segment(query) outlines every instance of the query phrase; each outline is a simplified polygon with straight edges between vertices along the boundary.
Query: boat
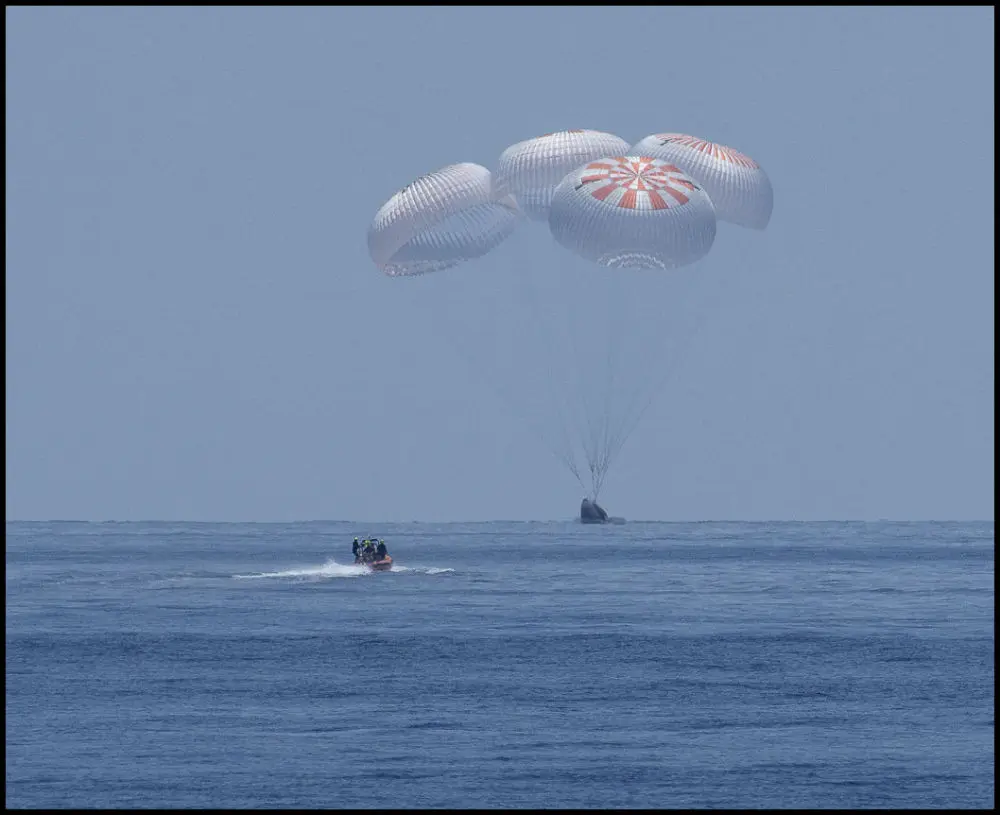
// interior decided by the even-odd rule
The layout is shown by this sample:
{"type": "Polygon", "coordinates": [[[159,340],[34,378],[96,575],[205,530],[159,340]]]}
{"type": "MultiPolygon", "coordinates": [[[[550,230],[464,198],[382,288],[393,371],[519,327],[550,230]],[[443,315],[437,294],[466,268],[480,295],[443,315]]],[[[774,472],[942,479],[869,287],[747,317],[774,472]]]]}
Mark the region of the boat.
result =
{"type": "Polygon", "coordinates": [[[356,536],[353,544],[354,564],[366,566],[373,571],[391,571],[393,561],[386,548],[384,541],[380,539],[366,537],[362,542],[356,536]]]}
{"type": "Polygon", "coordinates": [[[356,557],[355,562],[356,565],[363,565],[374,571],[388,571],[392,569],[393,560],[391,556],[387,554],[384,558],[373,561],[366,561],[356,557]]]}

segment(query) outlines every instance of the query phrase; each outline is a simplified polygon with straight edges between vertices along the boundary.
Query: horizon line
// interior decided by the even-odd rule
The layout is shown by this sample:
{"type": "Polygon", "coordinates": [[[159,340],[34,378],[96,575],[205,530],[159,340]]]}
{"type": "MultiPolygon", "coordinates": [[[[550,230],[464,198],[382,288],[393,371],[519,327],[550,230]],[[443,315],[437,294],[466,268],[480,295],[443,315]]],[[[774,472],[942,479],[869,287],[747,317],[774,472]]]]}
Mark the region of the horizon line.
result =
{"type": "MultiPolygon", "coordinates": [[[[501,519],[425,520],[416,519],[398,520],[325,519],[321,518],[286,520],[222,519],[87,519],[63,518],[35,519],[5,519],[6,523],[87,523],[94,524],[117,523],[231,524],[305,524],[324,523],[347,524],[480,524],[503,523],[579,523],[579,517],[567,518],[533,519],[501,519]]],[[[673,523],[750,523],[757,524],[780,523],[995,523],[995,519],[977,518],[916,518],[912,519],[894,518],[837,518],[815,519],[760,519],[718,518],[714,519],[646,519],[626,520],[626,524],[673,523]]],[[[616,526],[621,524],[605,524],[609,526],[616,526]]]]}

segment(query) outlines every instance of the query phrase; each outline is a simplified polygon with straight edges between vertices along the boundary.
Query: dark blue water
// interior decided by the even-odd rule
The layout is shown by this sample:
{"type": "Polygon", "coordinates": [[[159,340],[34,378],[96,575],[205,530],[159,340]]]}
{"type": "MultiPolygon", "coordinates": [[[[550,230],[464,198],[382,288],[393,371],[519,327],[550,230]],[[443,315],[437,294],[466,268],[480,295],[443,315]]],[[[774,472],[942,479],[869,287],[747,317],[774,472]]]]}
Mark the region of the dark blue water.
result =
{"type": "Polygon", "coordinates": [[[571,523],[354,525],[346,524],[7,523],[6,806],[11,807],[943,807],[994,806],[994,523],[662,523],[590,528],[571,523]],[[370,532],[385,538],[398,567],[391,573],[368,573],[348,563],[351,536],[370,532]]]}

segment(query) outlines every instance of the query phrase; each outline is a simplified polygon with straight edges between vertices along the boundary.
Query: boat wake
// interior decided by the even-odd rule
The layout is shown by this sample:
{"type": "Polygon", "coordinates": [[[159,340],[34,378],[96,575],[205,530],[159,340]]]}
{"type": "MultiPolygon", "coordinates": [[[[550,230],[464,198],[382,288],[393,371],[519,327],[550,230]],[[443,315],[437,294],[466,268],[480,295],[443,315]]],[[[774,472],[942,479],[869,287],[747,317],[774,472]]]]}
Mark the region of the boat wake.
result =
{"type": "Polygon", "coordinates": [[[417,567],[408,567],[394,563],[392,571],[378,573],[362,564],[342,564],[330,559],[321,566],[300,568],[278,571],[247,574],[234,574],[231,578],[239,580],[286,579],[303,581],[308,580],[322,580],[340,578],[352,578],[383,574],[415,573],[419,574],[434,575],[455,572],[453,568],[417,567]]]}
{"type": "Polygon", "coordinates": [[[360,564],[341,564],[331,560],[320,566],[297,568],[278,571],[247,574],[236,574],[231,577],[235,579],[245,580],[264,579],[286,579],[311,580],[338,578],[352,578],[371,574],[371,570],[360,564]]]}

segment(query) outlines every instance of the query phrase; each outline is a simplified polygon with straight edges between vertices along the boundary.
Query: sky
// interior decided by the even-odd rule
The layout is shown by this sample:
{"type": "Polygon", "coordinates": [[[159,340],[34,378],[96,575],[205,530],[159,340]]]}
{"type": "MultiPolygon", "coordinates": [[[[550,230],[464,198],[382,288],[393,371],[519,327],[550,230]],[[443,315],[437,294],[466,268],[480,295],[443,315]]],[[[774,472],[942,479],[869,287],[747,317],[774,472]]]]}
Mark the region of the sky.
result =
{"type": "Polygon", "coordinates": [[[575,517],[583,490],[532,429],[552,419],[528,369],[549,350],[544,334],[556,304],[568,314],[585,314],[595,295],[586,282],[528,300],[503,274],[577,268],[541,224],[529,224],[463,274],[401,289],[369,258],[365,233],[377,209],[416,176],[464,160],[493,168],[506,146],[555,130],[585,128],[611,132],[630,142],[664,131],[687,133],[741,150],[765,168],[774,190],[774,213],[765,232],[723,223],[682,304],[631,293],[620,308],[649,352],[630,357],[638,382],[656,383],[670,370],[609,473],[600,501],[611,513],[638,520],[993,520],[994,483],[994,8],[542,7],[116,8],[6,8],[6,511],[8,520],[400,521],[557,520],[575,517]],[[486,346],[510,350],[510,364],[490,368],[486,346]],[[527,407],[505,400],[505,392],[532,396],[527,407]]]}

